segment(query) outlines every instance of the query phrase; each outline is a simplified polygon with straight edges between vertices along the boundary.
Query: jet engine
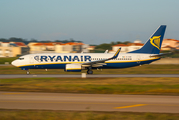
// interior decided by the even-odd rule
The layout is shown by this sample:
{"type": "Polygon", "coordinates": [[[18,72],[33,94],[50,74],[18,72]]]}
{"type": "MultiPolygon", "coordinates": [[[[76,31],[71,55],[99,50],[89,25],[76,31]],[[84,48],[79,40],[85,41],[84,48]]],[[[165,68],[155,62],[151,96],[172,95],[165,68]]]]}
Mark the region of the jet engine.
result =
{"type": "Polygon", "coordinates": [[[65,71],[68,72],[81,72],[82,68],[81,64],[66,64],[65,71]]]}

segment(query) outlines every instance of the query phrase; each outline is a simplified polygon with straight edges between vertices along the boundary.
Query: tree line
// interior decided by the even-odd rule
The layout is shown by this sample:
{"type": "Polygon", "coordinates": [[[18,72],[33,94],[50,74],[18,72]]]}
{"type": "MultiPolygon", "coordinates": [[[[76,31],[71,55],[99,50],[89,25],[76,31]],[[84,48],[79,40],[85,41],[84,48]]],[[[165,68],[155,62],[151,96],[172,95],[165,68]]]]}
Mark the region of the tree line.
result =
{"type": "Polygon", "coordinates": [[[112,50],[112,46],[118,44],[126,44],[127,46],[127,44],[132,42],[128,41],[123,42],[117,41],[118,42],[105,43],[101,44],[96,46],[95,49],[104,50],[108,50],[106,49],[111,50],[112,50]]]}

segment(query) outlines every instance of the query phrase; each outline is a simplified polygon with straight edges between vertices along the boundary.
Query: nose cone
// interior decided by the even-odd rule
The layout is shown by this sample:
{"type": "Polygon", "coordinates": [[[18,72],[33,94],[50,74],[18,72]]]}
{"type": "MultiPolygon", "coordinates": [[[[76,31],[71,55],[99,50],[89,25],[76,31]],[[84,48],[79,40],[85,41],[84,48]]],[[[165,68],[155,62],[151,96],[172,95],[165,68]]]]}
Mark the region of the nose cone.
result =
{"type": "Polygon", "coordinates": [[[14,66],[17,66],[17,60],[15,60],[10,63],[14,66]]]}

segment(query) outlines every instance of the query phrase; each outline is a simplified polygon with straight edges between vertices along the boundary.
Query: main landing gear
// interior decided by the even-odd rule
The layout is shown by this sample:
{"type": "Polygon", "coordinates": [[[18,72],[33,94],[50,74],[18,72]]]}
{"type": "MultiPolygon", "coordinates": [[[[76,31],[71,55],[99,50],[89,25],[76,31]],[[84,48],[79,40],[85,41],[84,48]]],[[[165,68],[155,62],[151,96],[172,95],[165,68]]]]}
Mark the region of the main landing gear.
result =
{"type": "Polygon", "coordinates": [[[90,66],[87,71],[87,74],[93,74],[92,68],[90,66]]]}
{"type": "Polygon", "coordinates": [[[29,75],[30,73],[28,68],[21,68],[21,70],[26,70],[26,74],[29,75]]]}
{"type": "Polygon", "coordinates": [[[92,70],[88,70],[87,73],[88,74],[93,74],[93,71],[92,70]]]}

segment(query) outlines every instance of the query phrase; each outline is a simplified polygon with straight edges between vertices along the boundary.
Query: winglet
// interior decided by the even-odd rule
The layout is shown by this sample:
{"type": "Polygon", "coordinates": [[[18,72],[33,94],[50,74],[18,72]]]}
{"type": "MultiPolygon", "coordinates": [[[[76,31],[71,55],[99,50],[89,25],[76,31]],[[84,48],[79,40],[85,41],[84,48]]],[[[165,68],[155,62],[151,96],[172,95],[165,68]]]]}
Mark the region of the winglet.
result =
{"type": "Polygon", "coordinates": [[[113,59],[117,58],[121,50],[121,49],[120,47],[111,59],[113,59]]]}

